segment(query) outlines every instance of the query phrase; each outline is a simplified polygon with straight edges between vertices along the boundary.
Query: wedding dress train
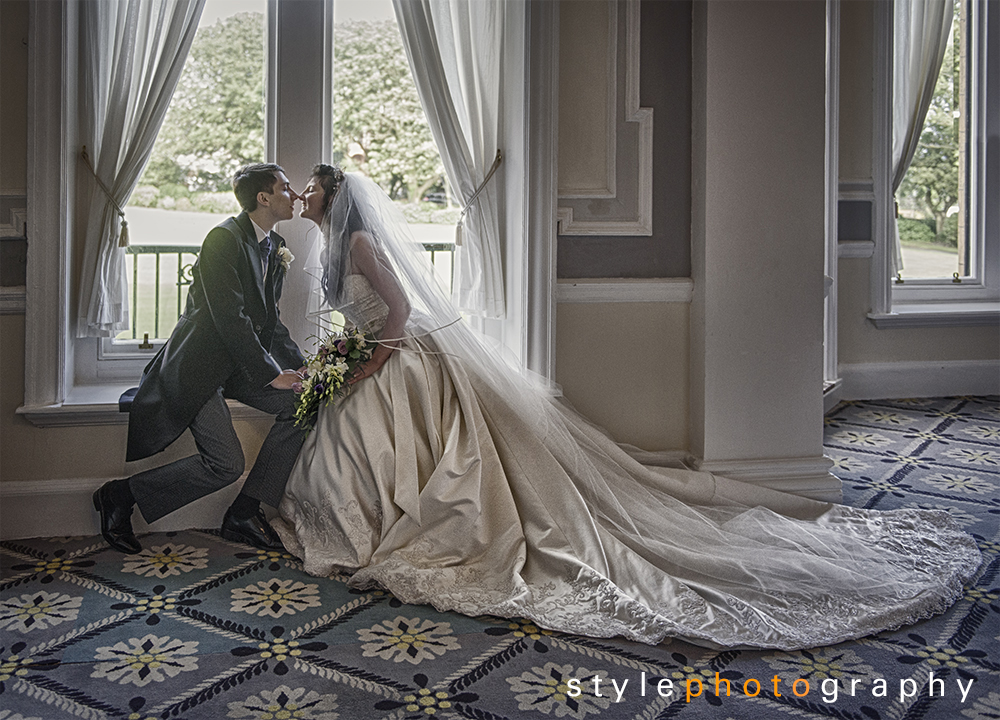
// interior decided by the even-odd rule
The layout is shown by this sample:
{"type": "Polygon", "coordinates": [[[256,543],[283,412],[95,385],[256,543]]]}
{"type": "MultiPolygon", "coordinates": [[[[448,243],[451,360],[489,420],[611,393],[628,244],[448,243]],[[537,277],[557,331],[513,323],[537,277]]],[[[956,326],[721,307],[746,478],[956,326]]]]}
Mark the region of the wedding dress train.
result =
{"type": "MultiPolygon", "coordinates": [[[[872,511],[818,502],[697,472],[640,465],[599,429],[553,398],[542,416],[525,417],[519,398],[506,396],[465,361],[439,350],[432,333],[406,340],[376,375],[355,385],[349,395],[322,410],[288,482],[275,526],[286,546],[314,576],[346,571],[354,587],[385,587],[403,602],[429,604],[442,611],[527,618],[548,629],[599,637],[618,635],[651,644],[672,636],[711,646],[753,646],[789,649],[827,645],[914,622],[948,608],[981,562],[974,539],[957,529],[946,512],[918,510],[872,511]]],[[[380,327],[388,310],[363,275],[347,275],[345,315],[358,326],[380,327]]]]}

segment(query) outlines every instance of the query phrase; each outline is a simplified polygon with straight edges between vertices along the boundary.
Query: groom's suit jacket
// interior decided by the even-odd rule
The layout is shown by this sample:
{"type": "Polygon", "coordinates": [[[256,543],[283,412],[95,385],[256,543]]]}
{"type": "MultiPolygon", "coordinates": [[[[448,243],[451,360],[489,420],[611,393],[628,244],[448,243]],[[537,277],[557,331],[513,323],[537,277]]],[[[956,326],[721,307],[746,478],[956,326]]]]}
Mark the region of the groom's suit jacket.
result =
{"type": "Polygon", "coordinates": [[[147,365],[130,410],[127,461],[142,459],[163,450],[185,430],[212,394],[222,386],[227,397],[239,397],[239,387],[265,388],[283,369],[297,369],[303,365],[302,356],[279,317],[278,307],[285,273],[276,251],[285,244],[282,237],[271,231],[272,249],[265,277],[256,235],[249,216],[244,212],[223,222],[208,233],[193,269],[193,281],[189,289],[186,307],[166,344],[147,365]]]}

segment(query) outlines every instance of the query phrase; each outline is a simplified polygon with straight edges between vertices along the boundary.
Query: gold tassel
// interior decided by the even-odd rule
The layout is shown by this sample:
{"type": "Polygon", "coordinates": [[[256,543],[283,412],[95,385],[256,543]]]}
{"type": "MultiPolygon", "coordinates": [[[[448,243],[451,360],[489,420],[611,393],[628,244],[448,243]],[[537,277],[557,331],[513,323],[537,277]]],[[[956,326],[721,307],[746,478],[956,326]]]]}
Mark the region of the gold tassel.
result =
{"type": "Polygon", "coordinates": [[[468,213],[474,202],[486,186],[502,162],[502,154],[500,149],[498,149],[495,159],[492,165],[483,181],[475,191],[461,212],[460,217],[456,226],[456,233],[455,246],[459,248],[462,244],[462,227],[465,215],[468,213]]]}
{"type": "Polygon", "coordinates": [[[123,248],[129,246],[129,235],[124,211],[114,198],[111,192],[105,184],[97,174],[87,150],[84,144],[80,155],[94,176],[97,183],[120,216],[122,223],[118,246],[123,248]]]}

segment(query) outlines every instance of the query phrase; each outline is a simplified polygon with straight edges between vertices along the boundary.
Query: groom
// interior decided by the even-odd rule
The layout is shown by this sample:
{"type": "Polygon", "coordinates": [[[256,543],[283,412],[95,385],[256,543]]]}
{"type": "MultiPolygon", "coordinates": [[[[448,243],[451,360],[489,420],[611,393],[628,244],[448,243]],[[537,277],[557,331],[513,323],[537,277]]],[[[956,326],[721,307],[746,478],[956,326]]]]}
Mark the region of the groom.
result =
{"type": "Polygon", "coordinates": [[[186,308],[165,345],[146,367],[130,409],[127,460],[132,462],[162,451],[188,427],[196,442],[198,454],[101,486],[92,497],[101,518],[101,534],[113,548],[132,555],[142,550],[130,524],[134,504],[149,523],[239,479],[244,469],[244,455],[225,398],[233,398],[276,417],[238,497],[223,516],[221,537],[267,549],[282,549],[282,545],[262,513],[260,502],[277,507],[305,434],[294,426],[294,383],[301,379],[296,369],[303,367],[302,355],[280,319],[277,309],[290,256],[281,237],[272,230],[277,222],[292,219],[297,198],[280,165],[258,164],[240,168],[233,180],[233,190],[244,212],[212,229],[205,240],[194,268],[186,308]]]}

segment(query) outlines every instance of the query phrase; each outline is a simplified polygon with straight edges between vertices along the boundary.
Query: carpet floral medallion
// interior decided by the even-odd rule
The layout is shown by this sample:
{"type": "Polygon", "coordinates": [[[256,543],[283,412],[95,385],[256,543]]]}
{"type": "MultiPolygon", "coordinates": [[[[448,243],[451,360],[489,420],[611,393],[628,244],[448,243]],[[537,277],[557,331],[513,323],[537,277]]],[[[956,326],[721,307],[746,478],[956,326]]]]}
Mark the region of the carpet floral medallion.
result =
{"type": "Polygon", "coordinates": [[[3,542],[0,553],[0,720],[79,718],[219,720],[365,720],[369,718],[576,719],[718,718],[727,720],[825,718],[843,720],[1000,719],[1000,403],[994,396],[857,402],[840,404],[826,418],[825,448],[843,482],[845,503],[865,508],[946,508],[978,541],[985,561],[961,600],[944,615],[895,631],[839,645],[796,652],[708,650],[674,640],[655,647],[619,640],[598,640],[549,632],[526,622],[437,612],[428,607],[404,605],[386,592],[348,590],[343,578],[318,579],[304,574],[294,557],[228,542],[209,530],[145,535],[142,554],[127,557],[108,548],[99,537],[47,538],[3,542]]]}

